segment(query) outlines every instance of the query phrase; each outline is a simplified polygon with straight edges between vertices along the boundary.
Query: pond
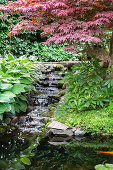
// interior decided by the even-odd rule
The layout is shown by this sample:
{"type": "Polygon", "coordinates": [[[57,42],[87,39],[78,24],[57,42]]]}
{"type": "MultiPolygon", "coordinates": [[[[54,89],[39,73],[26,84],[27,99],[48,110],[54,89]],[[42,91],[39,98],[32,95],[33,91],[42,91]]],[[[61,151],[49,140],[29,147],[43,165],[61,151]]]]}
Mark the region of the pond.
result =
{"type": "Polygon", "coordinates": [[[94,170],[94,166],[98,164],[111,163],[113,163],[113,155],[101,154],[99,154],[95,151],[99,150],[108,151],[112,151],[113,149],[113,138],[103,137],[98,137],[100,138],[94,137],[73,138],[55,137],[51,137],[51,138],[44,135],[28,134],[24,134],[24,135],[19,132],[15,132],[17,133],[10,133],[1,137],[0,140],[0,170],[22,169],[35,170],[89,170],[94,170]],[[18,160],[23,156],[21,155],[27,155],[29,146],[33,145],[36,144],[34,148],[35,149],[31,149],[33,155],[29,156],[31,163],[30,165],[26,165],[21,162],[21,164],[15,163],[14,162],[18,160]],[[54,141],[56,140],[57,142],[54,141]],[[17,165],[19,166],[14,166],[17,165]]]}

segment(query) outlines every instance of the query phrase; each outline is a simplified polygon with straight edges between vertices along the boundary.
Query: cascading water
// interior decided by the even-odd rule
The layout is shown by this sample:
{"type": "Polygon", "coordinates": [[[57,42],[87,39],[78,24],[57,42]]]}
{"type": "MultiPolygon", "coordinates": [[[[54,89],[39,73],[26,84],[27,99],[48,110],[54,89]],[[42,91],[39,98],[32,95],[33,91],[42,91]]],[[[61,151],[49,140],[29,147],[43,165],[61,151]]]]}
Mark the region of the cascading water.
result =
{"type": "Polygon", "coordinates": [[[32,100],[34,100],[35,109],[30,112],[19,121],[19,128],[22,132],[26,132],[26,131],[31,133],[38,132],[39,132],[41,128],[45,126],[45,122],[44,119],[46,118],[44,114],[45,112],[49,111],[49,105],[52,103],[57,103],[59,101],[59,97],[58,94],[61,89],[58,86],[58,82],[63,78],[64,74],[62,72],[61,76],[59,76],[59,72],[55,70],[55,68],[53,69],[49,69],[49,71],[45,70],[44,74],[43,72],[43,77],[40,81],[40,84],[35,86],[38,93],[37,95],[31,96],[32,100]]]}

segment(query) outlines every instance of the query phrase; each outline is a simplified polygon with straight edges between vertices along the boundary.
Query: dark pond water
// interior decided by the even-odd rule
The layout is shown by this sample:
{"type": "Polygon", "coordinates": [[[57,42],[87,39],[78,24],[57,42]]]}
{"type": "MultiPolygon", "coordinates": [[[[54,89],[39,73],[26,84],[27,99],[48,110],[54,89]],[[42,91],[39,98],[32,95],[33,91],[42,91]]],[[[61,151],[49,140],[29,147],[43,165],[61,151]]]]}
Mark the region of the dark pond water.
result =
{"type": "Polygon", "coordinates": [[[98,150],[109,151],[113,151],[113,138],[104,137],[104,138],[85,137],[80,140],[80,139],[77,140],[73,138],[73,139],[64,138],[58,137],[53,138],[43,137],[31,134],[21,135],[17,132],[14,134],[8,134],[0,138],[0,170],[14,170],[18,169],[39,170],[94,170],[94,166],[101,163],[113,163],[113,155],[101,154],[97,154],[96,151],[98,150]],[[34,144],[37,146],[34,150],[30,149],[31,153],[34,153],[34,156],[29,156],[31,163],[31,165],[26,165],[22,163],[20,164],[18,163],[23,155],[28,155],[29,153],[29,146],[33,146],[34,144]],[[68,144],[60,145],[63,142],[68,144]],[[52,142],[56,140],[58,141],[56,142],[52,142]],[[39,141],[39,144],[37,144],[37,141],[39,141]],[[60,141],[61,143],[58,142],[60,141]]]}

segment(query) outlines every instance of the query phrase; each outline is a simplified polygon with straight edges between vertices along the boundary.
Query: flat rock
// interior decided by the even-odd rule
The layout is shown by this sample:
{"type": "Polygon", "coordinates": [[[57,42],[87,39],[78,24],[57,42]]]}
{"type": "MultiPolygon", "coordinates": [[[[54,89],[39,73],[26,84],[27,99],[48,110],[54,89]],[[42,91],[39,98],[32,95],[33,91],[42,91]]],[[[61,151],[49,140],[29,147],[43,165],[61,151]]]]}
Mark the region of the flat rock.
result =
{"type": "Polygon", "coordinates": [[[52,129],[65,130],[70,128],[64,124],[57,121],[54,121],[48,125],[48,128],[52,129]]]}

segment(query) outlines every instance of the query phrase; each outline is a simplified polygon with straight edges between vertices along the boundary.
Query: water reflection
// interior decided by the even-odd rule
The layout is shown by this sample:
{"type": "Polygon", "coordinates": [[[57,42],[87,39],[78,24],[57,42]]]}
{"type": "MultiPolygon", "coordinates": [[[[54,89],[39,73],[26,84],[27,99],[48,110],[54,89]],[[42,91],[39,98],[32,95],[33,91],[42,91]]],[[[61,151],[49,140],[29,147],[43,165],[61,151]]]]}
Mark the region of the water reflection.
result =
{"type": "Polygon", "coordinates": [[[50,138],[46,137],[42,137],[38,135],[28,134],[22,135],[17,133],[16,135],[12,134],[10,134],[6,136],[2,136],[2,138],[0,138],[0,170],[7,170],[5,169],[11,170],[16,169],[15,167],[18,169],[22,169],[22,167],[26,169],[33,170],[87,170],[94,170],[94,166],[98,164],[107,163],[113,163],[113,155],[99,154],[95,152],[96,150],[109,151],[113,151],[113,138],[106,138],[108,137],[100,138],[96,138],[90,137],[84,138],[77,140],[73,138],[55,137],[50,138]],[[19,164],[18,165],[18,166],[14,166],[14,160],[20,159],[23,153],[23,155],[30,153],[34,153],[34,154],[28,157],[31,161],[31,165],[29,165],[29,166],[18,161],[15,165],[18,163],[22,163],[20,164],[25,166],[24,167],[19,164]],[[37,142],[37,136],[38,137],[39,145],[37,142]]]}

